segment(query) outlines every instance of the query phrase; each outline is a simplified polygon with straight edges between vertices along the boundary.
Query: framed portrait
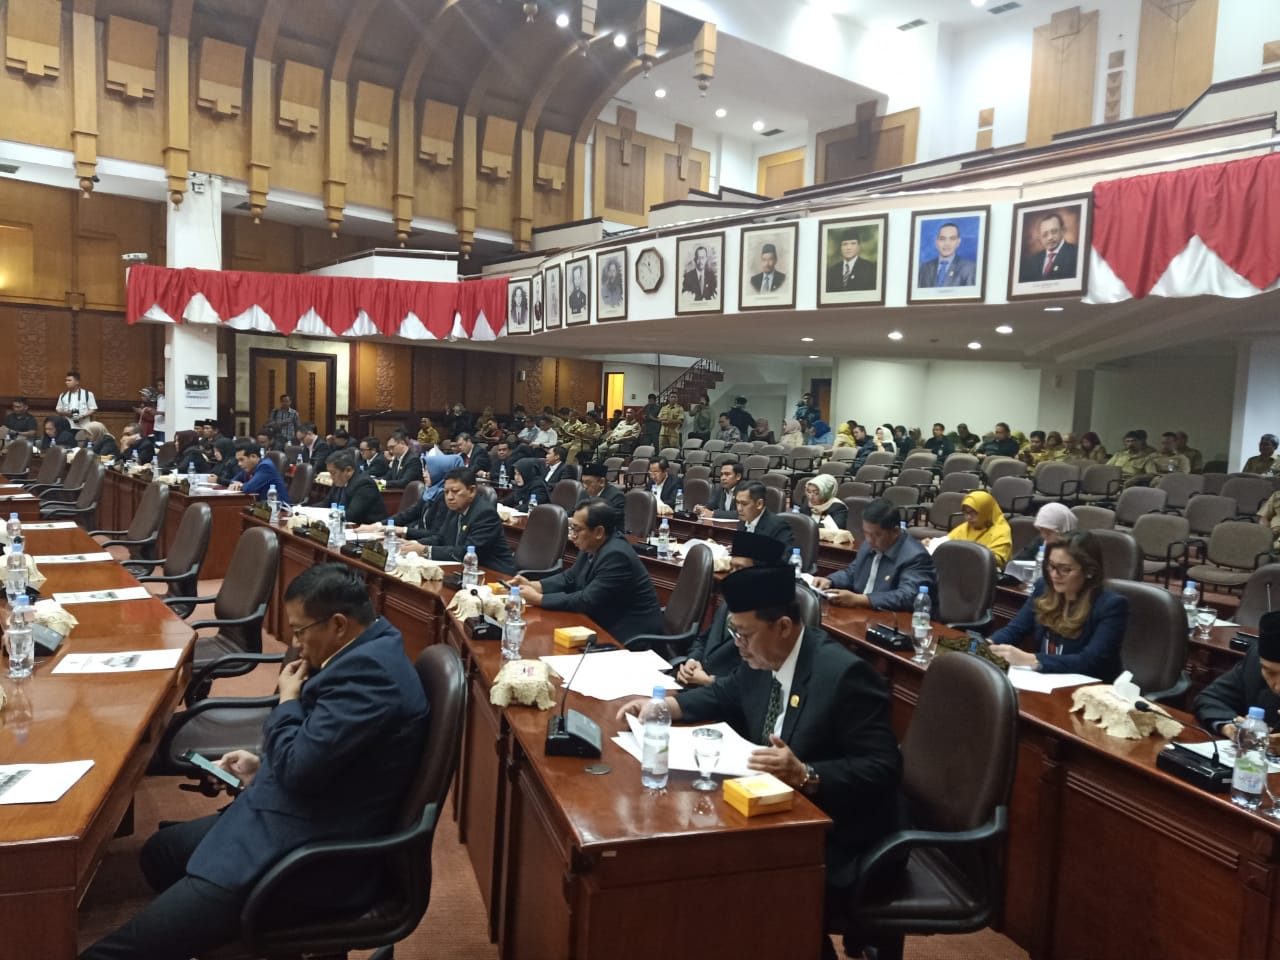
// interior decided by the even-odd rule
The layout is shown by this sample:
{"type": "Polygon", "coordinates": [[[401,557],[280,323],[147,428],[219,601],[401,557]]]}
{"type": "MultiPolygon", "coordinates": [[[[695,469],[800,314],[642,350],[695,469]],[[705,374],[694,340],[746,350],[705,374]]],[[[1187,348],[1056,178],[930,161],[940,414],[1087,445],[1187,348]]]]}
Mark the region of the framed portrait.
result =
{"type": "Polygon", "coordinates": [[[561,329],[563,323],[562,268],[559,264],[545,269],[542,273],[545,310],[544,314],[545,326],[547,330],[561,329]]]}
{"type": "Polygon", "coordinates": [[[971,302],[980,301],[984,298],[990,207],[979,207],[915,212],[913,216],[908,303],[914,304],[951,301],[971,302]]]}
{"type": "Polygon", "coordinates": [[[884,256],[888,249],[888,216],[875,216],[852,219],[825,220],[819,223],[819,256],[818,307],[859,305],[883,305],[885,301],[884,256]]]}
{"type": "Polygon", "coordinates": [[[741,258],[739,280],[739,307],[742,311],[787,308],[793,308],[795,304],[795,257],[799,224],[791,223],[745,228],[741,229],[741,258]]]}
{"type": "Polygon", "coordinates": [[[596,257],[597,277],[597,322],[625,320],[627,316],[628,268],[626,248],[599,252],[596,257]]]}
{"type": "Polygon", "coordinates": [[[590,323],[591,283],[590,256],[585,256],[567,261],[565,268],[567,293],[565,297],[566,313],[566,326],[590,323]]]}
{"type": "Polygon", "coordinates": [[[544,322],[544,294],[542,273],[537,273],[531,279],[532,288],[531,299],[532,332],[536,333],[541,332],[545,329],[544,322]]]}
{"type": "Polygon", "coordinates": [[[1085,194],[1049,200],[1015,204],[1008,295],[1010,300],[1083,295],[1087,288],[1091,214],[1091,195],[1085,194]]]}
{"type": "Polygon", "coordinates": [[[676,315],[718,312],[723,310],[722,268],[723,264],[724,232],[677,239],[677,275],[681,280],[676,290],[676,315]]]}
{"type": "Polygon", "coordinates": [[[508,289],[507,336],[529,335],[532,330],[532,321],[530,304],[531,294],[531,281],[527,279],[509,281],[508,289]]]}

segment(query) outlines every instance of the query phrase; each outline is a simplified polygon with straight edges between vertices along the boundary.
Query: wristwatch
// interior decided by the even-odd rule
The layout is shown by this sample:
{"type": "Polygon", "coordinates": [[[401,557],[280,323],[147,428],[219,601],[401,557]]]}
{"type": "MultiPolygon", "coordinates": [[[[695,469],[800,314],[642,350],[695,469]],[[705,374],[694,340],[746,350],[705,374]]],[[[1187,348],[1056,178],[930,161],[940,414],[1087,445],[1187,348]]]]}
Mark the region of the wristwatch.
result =
{"type": "Polygon", "coordinates": [[[800,787],[801,792],[808,796],[814,795],[821,786],[821,782],[820,777],[812,764],[805,764],[805,768],[806,776],[800,787]]]}

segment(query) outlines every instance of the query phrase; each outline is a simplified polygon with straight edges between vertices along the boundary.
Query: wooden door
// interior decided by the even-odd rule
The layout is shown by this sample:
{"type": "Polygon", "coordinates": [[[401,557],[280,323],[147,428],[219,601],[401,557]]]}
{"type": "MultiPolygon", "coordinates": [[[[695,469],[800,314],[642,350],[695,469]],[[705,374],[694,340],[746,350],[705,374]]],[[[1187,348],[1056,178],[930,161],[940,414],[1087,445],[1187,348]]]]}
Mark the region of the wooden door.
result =
{"type": "Polygon", "coordinates": [[[832,424],[833,430],[839,426],[833,422],[830,407],[830,399],[832,382],[830,378],[813,378],[811,381],[810,392],[812,396],[813,405],[820,411],[825,421],[832,424]]]}
{"type": "Polygon", "coordinates": [[[333,431],[335,424],[335,393],[336,359],[333,355],[250,349],[251,389],[251,429],[256,431],[268,418],[272,409],[277,407],[280,394],[289,394],[301,422],[315,422],[322,436],[333,431]]]}

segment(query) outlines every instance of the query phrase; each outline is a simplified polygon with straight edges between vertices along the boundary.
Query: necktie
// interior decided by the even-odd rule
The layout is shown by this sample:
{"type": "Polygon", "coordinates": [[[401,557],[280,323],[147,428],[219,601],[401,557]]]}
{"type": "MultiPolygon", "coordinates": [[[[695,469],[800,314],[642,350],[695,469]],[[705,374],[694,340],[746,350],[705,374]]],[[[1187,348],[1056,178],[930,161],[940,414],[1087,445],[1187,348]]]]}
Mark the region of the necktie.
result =
{"type": "Polygon", "coordinates": [[[782,687],[779,681],[774,676],[772,683],[769,702],[760,739],[761,744],[768,745],[778,718],[783,713],[783,706],[782,687]]]}
{"type": "Polygon", "coordinates": [[[1055,255],[1055,251],[1046,251],[1046,257],[1042,276],[1047,277],[1050,275],[1055,255]]]}
{"type": "Polygon", "coordinates": [[[771,292],[771,274],[766,274],[764,278],[763,288],[763,292],[771,292]]]}
{"type": "Polygon", "coordinates": [[[850,279],[852,271],[852,265],[850,262],[846,262],[844,267],[843,276],[843,281],[846,286],[850,279]]]}
{"type": "Polygon", "coordinates": [[[464,522],[466,516],[459,514],[457,517],[457,532],[455,540],[455,545],[460,546],[464,544],[466,526],[464,522]]]}

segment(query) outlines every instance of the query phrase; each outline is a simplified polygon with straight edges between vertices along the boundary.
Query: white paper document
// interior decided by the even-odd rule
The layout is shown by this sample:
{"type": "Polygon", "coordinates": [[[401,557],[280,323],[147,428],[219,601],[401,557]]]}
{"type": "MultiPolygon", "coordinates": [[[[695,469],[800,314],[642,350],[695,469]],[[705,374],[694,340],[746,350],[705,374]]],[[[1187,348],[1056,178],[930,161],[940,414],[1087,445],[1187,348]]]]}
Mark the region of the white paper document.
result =
{"type": "Polygon", "coordinates": [[[625,650],[615,650],[585,654],[551,655],[541,657],[564,681],[573,691],[592,698],[608,701],[630,696],[649,696],[657,685],[666,689],[679,689],[679,684],[671,677],[661,672],[670,668],[670,664],[652,650],[637,652],[625,650]]]}
{"type": "Polygon", "coordinates": [[[173,669],[181,659],[183,651],[178,648],[167,649],[88,654],[66,654],[53,670],[53,674],[115,673],[173,669]]]}
{"type": "MultiPolygon", "coordinates": [[[[1220,762],[1227,766],[1234,768],[1234,762],[1236,750],[1235,745],[1231,740],[1225,740],[1197,742],[1189,742],[1177,741],[1178,745],[1202,756],[1208,758],[1213,756],[1215,744],[1218,749],[1218,758],[1220,762]]],[[[1268,774],[1280,773],[1280,763],[1276,762],[1276,758],[1268,755],[1268,774]]]]}
{"type": "MultiPolygon", "coordinates": [[[[722,732],[721,756],[712,773],[727,776],[744,776],[752,772],[748,766],[748,760],[752,752],[762,748],[738,735],[727,723],[721,723],[702,725],[722,732]]],[[[698,772],[698,768],[694,751],[693,731],[698,727],[671,726],[670,731],[668,768],[672,770],[698,772]]],[[[642,760],[643,725],[637,716],[627,715],[630,732],[619,734],[612,739],[638,761],[642,760]]]]}
{"type": "Polygon", "coordinates": [[[36,495],[28,493],[11,493],[0,495],[0,501],[36,500],[37,499],[36,495]]]}
{"type": "Polygon", "coordinates": [[[103,562],[114,561],[114,557],[108,552],[91,552],[93,553],[34,556],[37,565],[54,564],[103,562]]]}
{"type": "Polygon", "coordinates": [[[57,801],[92,767],[94,760],[85,760],[57,763],[0,765],[0,805],[7,804],[47,803],[57,801]]]}
{"type": "Polygon", "coordinates": [[[28,531],[75,529],[77,525],[74,521],[48,521],[42,522],[22,523],[22,530],[28,531]]]}
{"type": "Polygon", "coordinates": [[[81,603],[108,602],[131,600],[149,599],[153,596],[143,585],[138,587],[120,588],[62,593],[55,593],[52,598],[60,604],[64,605],[81,603]]]}
{"type": "Polygon", "coordinates": [[[1042,693],[1050,693],[1059,688],[1077,686],[1102,682],[1098,679],[1084,675],[1067,673],[1059,674],[1048,674],[1024,668],[1011,667],[1007,674],[1015,690],[1042,693]]]}

